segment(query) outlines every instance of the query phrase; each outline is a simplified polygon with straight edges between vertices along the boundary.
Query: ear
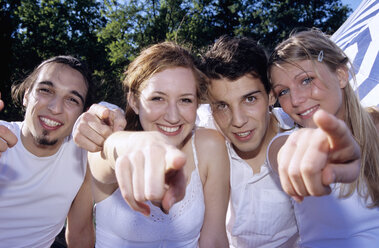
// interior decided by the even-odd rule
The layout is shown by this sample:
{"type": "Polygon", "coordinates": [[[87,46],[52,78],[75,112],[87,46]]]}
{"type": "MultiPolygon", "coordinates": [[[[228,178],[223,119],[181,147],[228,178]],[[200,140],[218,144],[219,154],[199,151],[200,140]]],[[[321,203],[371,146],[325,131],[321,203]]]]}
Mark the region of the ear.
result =
{"type": "Polygon", "coordinates": [[[26,107],[27,107],[28,103],[29,93],[29,89],[27,89],[24,94],[23,99],[23,106],[26,107]]]}
{"type": "Polygon", "coordinates": [[[271,106],[275,104],[277,99],[276,98],[274,93],[273,90],[270,90],[268,97],[269,97],[269,105],[271,106]]]}
{"type": "Polygon", "coordinates": [[[342,89],[346,87],[346,86],[349,82],[349,72],[347,67],[345,66],[340,66],[336,71],[339,82],[340,88],[342,89]]]}
{"type": "Polygon", "coordinates": [[[130,106],[138,116],[139,113],[138,100],[138,99],[132,92],[129,92],[128,95],[128,103],[130,106]]]}

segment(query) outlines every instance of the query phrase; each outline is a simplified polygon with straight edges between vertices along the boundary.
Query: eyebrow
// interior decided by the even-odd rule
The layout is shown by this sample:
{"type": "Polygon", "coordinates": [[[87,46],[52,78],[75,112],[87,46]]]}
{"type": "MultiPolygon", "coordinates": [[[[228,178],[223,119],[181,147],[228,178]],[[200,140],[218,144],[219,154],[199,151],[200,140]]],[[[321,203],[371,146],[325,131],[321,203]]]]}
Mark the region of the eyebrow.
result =
{"type": "MultiPolygon", "coordinates": [[[[314,71],[302,71],[300,72],[294,76],[294,79],[296,79],[304,74],[307,74],[305,75],[309,76],[309,73],[314,71]]],[[[274,89],[279,86],[281,86],[281,83],[271,82],[272,84],[272,89],[274,89]]]]}
{"type": "MultiPolygon", "coordinates": [[[[252,95],[257,94],[263,92],[260,90],[254,90],[250,92],[246,94],[244,94],[241,98],[243,99],[252,95]]],[[[221,100],[219,102],[218,100],[214,101],[212,99],[211,103],[214,104],[225,103],[225,102],[221,100]]]]}
{"type": "Polygon", "coordinates": [[[295,79],[301,76],[302,76],[302,74],[310,75],[308,74],[314,72],[312,70],[308,71],[302,70],[302,71],[295,75],[294,79],[295,77],[295,79]]]}
{"type": "MultiPolygon", "coordinates": [[[[196,92],[195,94],[189,93],[185,93],[179,96],[182,96],[180,97],[187,96],[195,96],[196,98],[196,92]]],[[[155,91],[152,93],[156,93],[162,95],[168,95],[164,92],[160,91],[155,91]]]]}
{"type": "Polygon", "coordinates": [[[242,98],[245,98],[252,95],[259,93],[261,93],[261,90],[255,90],[253,91],[252,91],[242,96],[242,98]]]}
{"type": "MultiPolygon", "coordinates": [[[[76,96],[81,99],[81,100],[84,105],[84,98],[79,92],[75,90],[71,90],[70,93],[76,96]]],[[[38,82],[38,85],[42,84],[45,85],[55,88],[54,84],[50,81],[40,81],[42,82],[38,82]]]]}

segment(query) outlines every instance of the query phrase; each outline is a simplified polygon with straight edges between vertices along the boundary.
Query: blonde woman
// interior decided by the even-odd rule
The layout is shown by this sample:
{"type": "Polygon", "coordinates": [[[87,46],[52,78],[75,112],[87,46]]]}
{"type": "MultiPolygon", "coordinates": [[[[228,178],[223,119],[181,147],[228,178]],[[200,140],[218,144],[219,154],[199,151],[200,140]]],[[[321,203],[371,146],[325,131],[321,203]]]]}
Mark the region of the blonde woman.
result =
{"type": "Polygon", "coordinates": [[[301,247],[376,247],[379,243],[379,145],[378,130],[374,122],[374,116],[379,114],[374,108],[370,113],[361,106],[349,82],[349,74],[354,77],[349,60],[342,50],[325,35],[316,29],[295,34],[277,46],[269,61],[269,75],[274,92],[282,108],[299,126],[300,130],[292,134],[281,149],[278,158],[280,179],[284,190],[296,198],[295,213],[299,229],[301,247]],[[321,163],[306,163],[317,157],[317,153],[306,153],[312,142],[318,144],[318,150],[327,154],[317,158],[321,163]],[[350,171],[345,178],[337,178],[333,171],[346,169],[350,171]],[[320,182],[319,187],[309,187],[316,179],[320,182]],[[319,197],[303,197],[309,195],[324,195],[327,191],[330,195],[319,197]],[[337,181],[350,183],[332,183],[337,181]]]}

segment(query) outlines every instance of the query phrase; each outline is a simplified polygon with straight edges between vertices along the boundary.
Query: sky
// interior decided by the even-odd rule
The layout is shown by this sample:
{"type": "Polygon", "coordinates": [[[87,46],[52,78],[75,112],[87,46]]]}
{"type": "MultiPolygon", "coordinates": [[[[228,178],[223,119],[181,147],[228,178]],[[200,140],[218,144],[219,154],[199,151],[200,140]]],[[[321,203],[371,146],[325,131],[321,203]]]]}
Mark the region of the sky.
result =
{"type": "Polygon", "coordinates": [[[353,11],[357,8],[362,1],[360,0],[342,0],[342,3],[348,5],[351,9],[352,7],[353,11]]]}

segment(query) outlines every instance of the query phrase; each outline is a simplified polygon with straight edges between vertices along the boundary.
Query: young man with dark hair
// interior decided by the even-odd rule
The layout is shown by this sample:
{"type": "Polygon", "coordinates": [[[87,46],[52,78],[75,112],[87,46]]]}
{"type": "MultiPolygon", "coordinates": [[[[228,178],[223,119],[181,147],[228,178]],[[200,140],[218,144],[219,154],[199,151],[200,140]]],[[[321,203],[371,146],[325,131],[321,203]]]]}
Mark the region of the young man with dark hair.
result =
{"type": "Polygon", "coordinates": [[[0,121],[0,218],[0,247],[50,247],[65,224],[67,216],[66,233],[67,244],[71,247],[94,247],[94,234],[92,218],[92,209],[93,203],[90,182],[90,173],[87,167],[87,152],[77,147],[73,140],[72,131],[74,124],[78,117],[91,103],[92,83],[86,67],[82,62],[71,56],[57,56],[43,62],[19,85],[12,89],[13,97],[20,100],[25,108],[25,117],[23,122],[12,122],[0,121]]]}
{"type": "Polygon", "coordinates": [[[230,157],[230,180],[231,192],[228,215],[227,228],[231,246],[240,248],[247,247],[293,247],[298,237],[298,233],[290,197],[283,192],[278,181],[269,168],[266,158],[266,150],[271,140],[280,130],[280,124],[271,110],[276,100],[272,93],[267,76],[267,57],[264,49],[253,40],[245,37],[242,38],[223,36],[204,54],[201,69],[209,77],[207,94],[215,124],[227,139],[230,157]]]}

